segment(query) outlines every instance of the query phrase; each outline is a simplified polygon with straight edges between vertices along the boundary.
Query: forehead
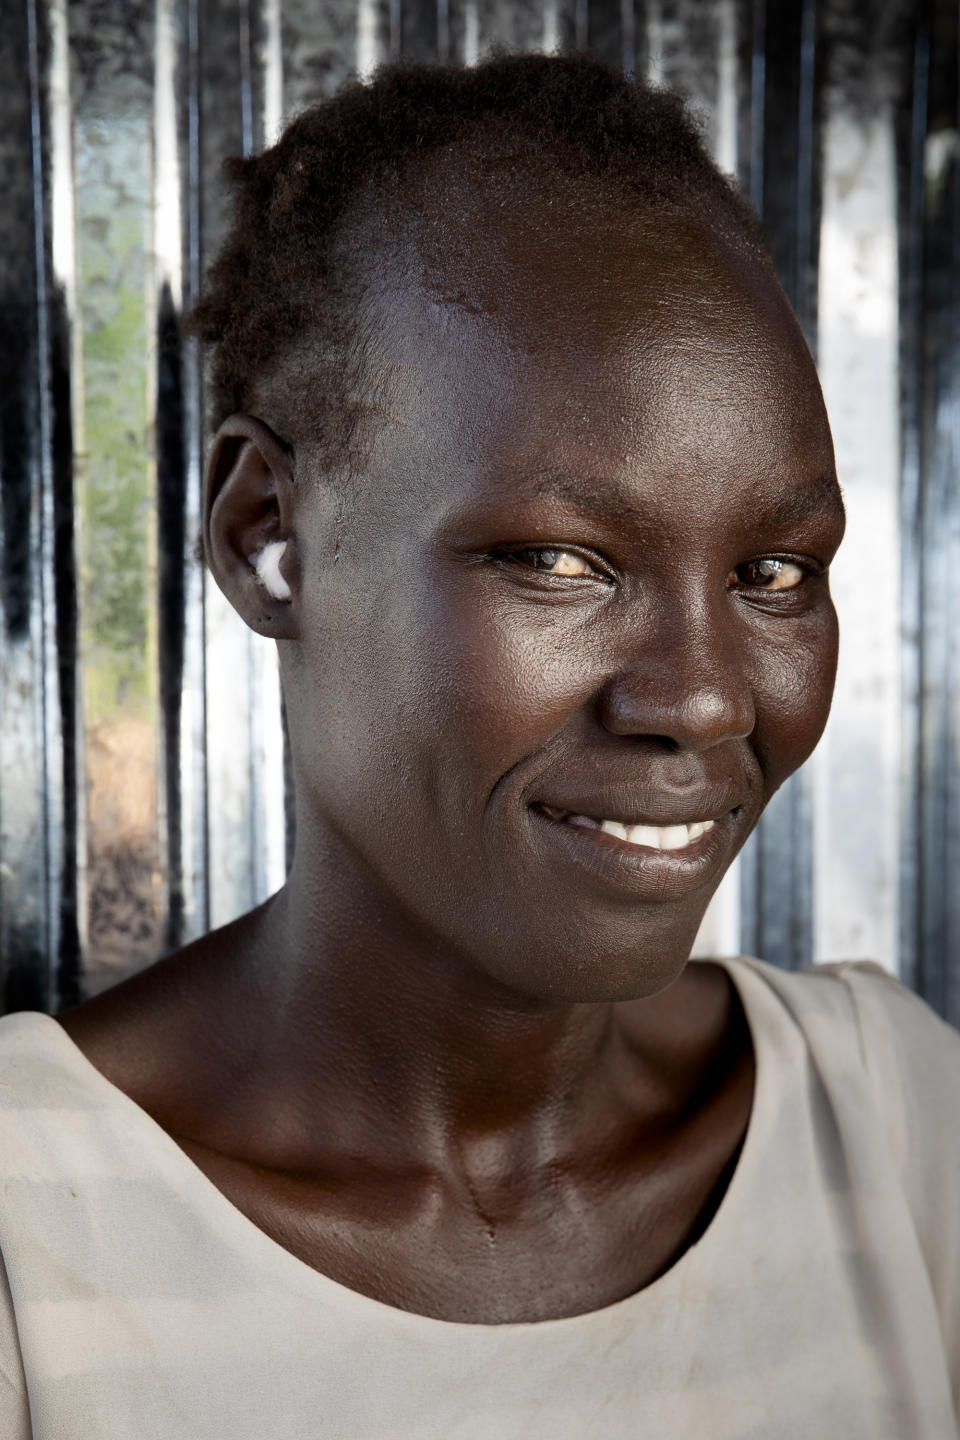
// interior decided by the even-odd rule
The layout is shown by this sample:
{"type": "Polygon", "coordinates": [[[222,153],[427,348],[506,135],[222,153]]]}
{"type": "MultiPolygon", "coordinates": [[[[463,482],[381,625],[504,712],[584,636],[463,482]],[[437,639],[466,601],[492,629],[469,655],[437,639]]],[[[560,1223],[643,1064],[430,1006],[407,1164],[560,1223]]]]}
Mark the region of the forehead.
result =
{"type": "Polygon", "coordinates": [[[466,451],[559,462],[584,476],[612,460],[662,474],[711,469],[719,476],[736,466],[757,478],[779,470],[833,470],[830,436],[813,364],[788,304],[765,265],[687,214],[645,212],[597,195],[546,195],[510,208],[494,186],[489,193],[472,193],[408,226],[392,260],[384,264],[365,306],[370,348],[368,409],[423,454],[458,443],[466,451]]]}

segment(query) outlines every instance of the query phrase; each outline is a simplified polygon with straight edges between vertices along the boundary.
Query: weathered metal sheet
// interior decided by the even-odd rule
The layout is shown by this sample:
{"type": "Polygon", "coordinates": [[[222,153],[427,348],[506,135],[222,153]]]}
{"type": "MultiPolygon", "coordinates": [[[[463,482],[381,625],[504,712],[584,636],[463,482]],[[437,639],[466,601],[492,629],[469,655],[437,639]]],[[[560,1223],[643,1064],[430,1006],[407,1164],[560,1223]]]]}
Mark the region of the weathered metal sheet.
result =
{"type": "Polygon", "coordinates": [[[37,218],[34,207],[44,202],[35,182],[44,169],[36,78],[39,61],[36,14],[21,6],[7,18],[6,43],[0,49],[0,184],[4,193],[0,214],[0,560],[0,603],[2,610],[0,721],[3,748],[0,769],[0,942],[2,948],[5,1005],[46,1005],[49,996],[50,897],[47,866],[45,702],[43,584],[43,486],[40,398],[42,360],[38,327],[37,218]]]}
{"type": "Polygon", "coordinates": [[[151,0],[137,0],[120,8],[109,0],[96,0],[77,14],[67,11],[72,123],[75,228],[77,401],[77,551],[84,756],[87,983],[98,987],[146,962],[163,946],[166,898],[158,800],[159,717],[157,687],[156,499],[149,408],[152,338],[147,231],[152,175],[154,17],[151,0]]]}
{"type": "Polygon", "coordinates": [[[911,979],[942,1013],[960,1022],[960,627],[960,377],[960,158],[958,154],[958,15],[956,5],[937,0],[919,10],[913,47],[911,127],[901,156],[908,169],[904,231],[904,373],[911,376],[905,403],[905,448],[913,471],[904,487],[904,529],[912,565],[903,571],[918,624],[917,691],[913,709],[911,787],[916,844],[912,905],[906,910],[914,947],[911,979]]]}
{"type": "Polygon", "coordinates": [[[900,603],[896,577],[899,560],[899,493],[896,277],[896,174],[892,107],[888,104],[861,118],[838,104],[826,122],[820,269],[819,361],[848,516],[848,534],[833,568],[831,584],[840,621],[841,649],[834,705],[827,732],[812,762],[814,833],[814,950],[819,959],[897,955],[900,848],[900,603]]]}

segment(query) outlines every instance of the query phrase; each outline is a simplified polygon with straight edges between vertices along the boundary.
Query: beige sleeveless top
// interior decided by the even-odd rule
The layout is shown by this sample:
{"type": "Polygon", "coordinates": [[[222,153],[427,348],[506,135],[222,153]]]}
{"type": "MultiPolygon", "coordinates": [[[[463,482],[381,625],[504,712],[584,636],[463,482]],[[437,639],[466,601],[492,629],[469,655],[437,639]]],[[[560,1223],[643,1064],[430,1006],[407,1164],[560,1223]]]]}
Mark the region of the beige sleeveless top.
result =
{"type": "Polygon", "coordinates": [[[741,1158],[720,1208],[700,1241],[648,1289],[597,1312],[544,1323],[485,1326],[440,1321],[396,1310],[335,1284],[278,1246],[231,1205],[150,1118],[94,1070],[54,1020],[32,1013],[0,1020],[0,1253],[0,1435],[9,1440],[449,1440],[954,1440],[960,1377],[960,1036],[875,967],[847,966],[788,976],[752,960],[725,961],[743,1000],[758,1056],[755,1101],[741,1158]]]}

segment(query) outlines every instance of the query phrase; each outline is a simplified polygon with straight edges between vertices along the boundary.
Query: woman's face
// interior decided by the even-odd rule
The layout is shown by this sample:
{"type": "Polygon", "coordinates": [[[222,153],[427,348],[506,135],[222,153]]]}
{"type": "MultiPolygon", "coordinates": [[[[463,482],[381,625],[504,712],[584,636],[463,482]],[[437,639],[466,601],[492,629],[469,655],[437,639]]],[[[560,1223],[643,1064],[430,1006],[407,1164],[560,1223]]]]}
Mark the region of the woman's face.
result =
{"type": "Polygon", "coordinates": [[[362,471],[338,493],[300,465],[294,521],[300,573],[293,602],[299,639],[283,656],[298,783],[301,867],[331,850],[457,963],[533,998],[592,1001],[654,994],[679,974],[711,894],[774,791],[813,749],[827,718],[835,668],[837,628],[825,573],[843,530],[829,430],[813,367],[785,301],[767,277],[689,219],[628,220],[615,204],[567,226],[546,201],[523,215],[485,214],[480,248],[463,233],[426,253],[411,240],[403,284],[388,272],[367,313],[372,335],[362,471]]]}

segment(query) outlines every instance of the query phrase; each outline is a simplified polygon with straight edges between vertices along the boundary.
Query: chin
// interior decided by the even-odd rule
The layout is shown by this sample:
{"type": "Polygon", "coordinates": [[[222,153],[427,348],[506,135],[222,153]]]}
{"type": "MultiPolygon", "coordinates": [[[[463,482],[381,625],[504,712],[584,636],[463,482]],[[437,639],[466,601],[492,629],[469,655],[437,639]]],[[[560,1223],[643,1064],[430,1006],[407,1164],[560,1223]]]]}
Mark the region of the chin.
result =
{"type": "Polygon", "coordinates": [[[586,944],[547,951],[541,946],[538,951],[519,947],[495,969],[487,962],[483,967],[490,976],[529,1000],[558,1004],[594,1004],[630,1001],[655,996],[675,982],[688,962],[699,924],[690,928],[684,925],[681,932],[658,938],[654,944],[638,924],[630,943],[613,943],[605,947],[586,944]],[[518,966],[517,956],[523,956],[527,963],[518,966]]]}

